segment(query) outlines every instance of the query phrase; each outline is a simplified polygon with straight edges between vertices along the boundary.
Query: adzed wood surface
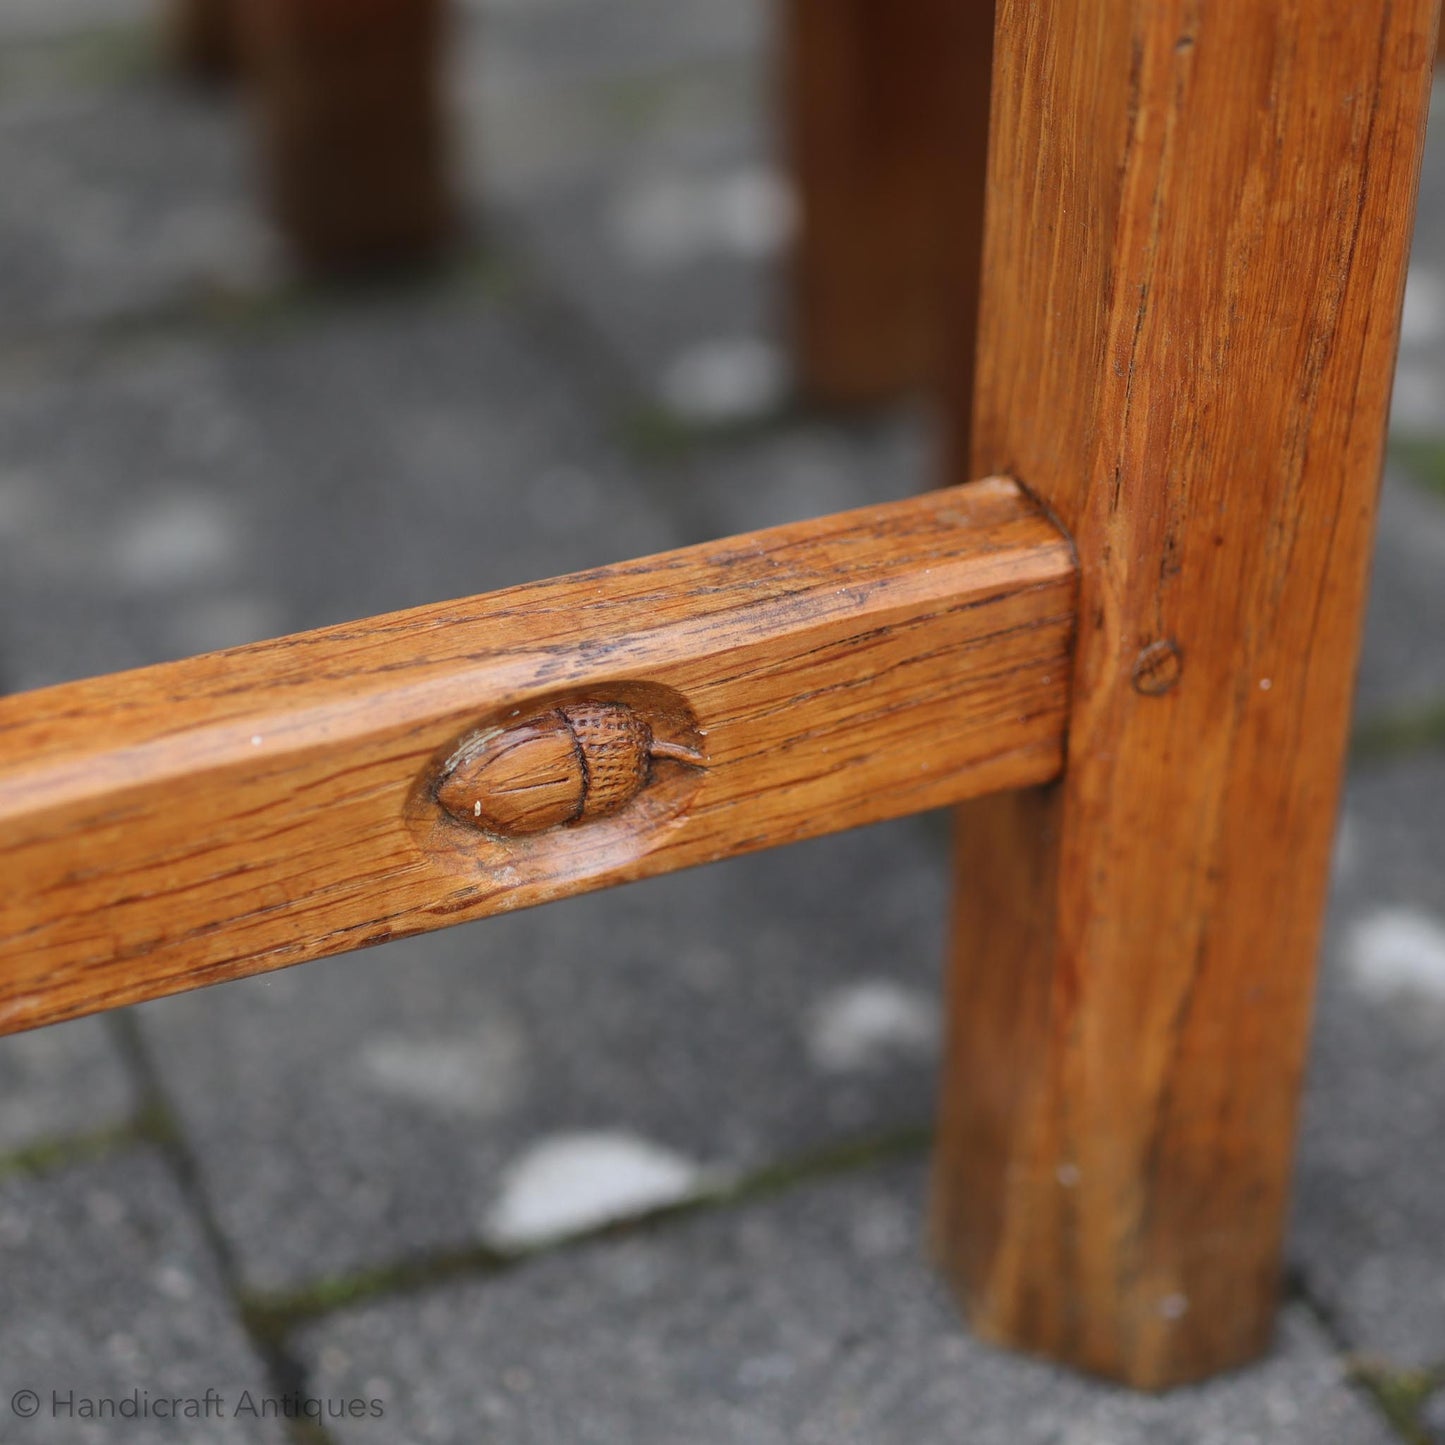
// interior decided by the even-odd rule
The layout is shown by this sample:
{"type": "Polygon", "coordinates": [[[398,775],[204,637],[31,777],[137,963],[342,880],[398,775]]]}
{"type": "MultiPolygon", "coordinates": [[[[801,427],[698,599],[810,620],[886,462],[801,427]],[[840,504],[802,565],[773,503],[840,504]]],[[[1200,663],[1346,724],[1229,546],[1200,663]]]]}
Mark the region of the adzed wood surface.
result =
{"type": "Polygon", "coordinates": [[[701,862],[1052,778],[1060,766],[1076,588],[1070,545],[1009,480],[993,480],[492,594],[0,700],[0,1032],[16,1030],[701,862]]]}
{"type": "Polygon", "coordinates": [[[1080,630],[1065,776],[1056,786],[968,804],[958,822],[956,943],[934,1220],[937,1245],[983,1334],[1150,1388],[1238,1365],[1266,1348],[1273,1323],[1295,1122],[1361,622],[1435,36],[1435,0],[1252,0],[1247,5],[1176,0],[1002,0],[998,24],[973,467],[1014,475],[1054,511],[1079,548],[1080,630]]]}

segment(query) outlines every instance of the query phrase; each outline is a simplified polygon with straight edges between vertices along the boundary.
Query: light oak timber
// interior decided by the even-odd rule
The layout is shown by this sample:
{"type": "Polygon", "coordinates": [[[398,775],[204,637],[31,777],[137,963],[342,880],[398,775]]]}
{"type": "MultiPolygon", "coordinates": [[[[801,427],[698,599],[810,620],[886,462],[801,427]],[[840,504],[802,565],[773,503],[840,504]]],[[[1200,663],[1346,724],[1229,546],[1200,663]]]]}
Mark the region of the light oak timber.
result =
{"type": "Polygon", "coordinates": [[[1069,543],[1010,480],[991,480],[514,589],[0,700],[0,1032],[22,1029],[653,874],[1052,778],[1060,767],[1074,610],[1074,567],[1069,543]]]}
{"type": "Polygon", "coordinates": [[[1185,0],[1004,0],[999,12],[972,466],[1015,474],[1059,519],[1079,548],[1080,627],[1065,774],[1057,785],[968,804],[959,817],[952,995],[934,1204],[936,1246],[984,1336],[1147,1387],[1169,1386],[1243,1363],[1269,1345],[1296,1116],[1359,638],[1435,36],[1435,0],[1273,0],[1207,6],[1185,0]]]}

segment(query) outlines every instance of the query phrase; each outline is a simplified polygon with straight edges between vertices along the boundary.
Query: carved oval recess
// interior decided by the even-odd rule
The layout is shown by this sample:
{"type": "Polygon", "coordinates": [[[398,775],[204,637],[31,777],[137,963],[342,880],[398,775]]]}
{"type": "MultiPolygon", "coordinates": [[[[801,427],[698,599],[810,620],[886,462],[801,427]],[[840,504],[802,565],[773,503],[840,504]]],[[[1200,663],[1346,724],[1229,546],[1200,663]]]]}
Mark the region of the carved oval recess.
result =
{"type": "Polygon", "coordinates": [[[467,734],[442,765],[433,790],[436,802],[453,821],[502,839],[519,839],[621,813],[651,786],[659,761],[696,771],[706,764],[690,715],[682,717],[670,691],[660,700],[635,687],[626,696],[565,698],[531,712],[519,709],[467,734]],[[648,702],[661,700],[670,705],[648,707],[648,702]]]}

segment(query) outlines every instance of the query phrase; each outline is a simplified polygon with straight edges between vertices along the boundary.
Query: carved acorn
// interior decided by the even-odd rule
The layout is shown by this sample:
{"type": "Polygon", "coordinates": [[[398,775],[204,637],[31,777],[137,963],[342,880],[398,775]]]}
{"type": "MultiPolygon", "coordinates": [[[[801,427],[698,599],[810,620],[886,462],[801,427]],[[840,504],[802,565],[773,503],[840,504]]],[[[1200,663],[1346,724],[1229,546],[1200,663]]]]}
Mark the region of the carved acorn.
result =
{"type": "Polygon", "coordinates": [[[668,758],[694,765],[701,763],[699,754],[685,746],[656,739],[648,722],[624,704],[584,701],[559,707],[513,725],[485,730],[468,739],[449,762],[435,794],[441,807],[457,821],[503,836],[520,836],[614,813],[632,800],[648,782],[654,758],[668,758]]]}

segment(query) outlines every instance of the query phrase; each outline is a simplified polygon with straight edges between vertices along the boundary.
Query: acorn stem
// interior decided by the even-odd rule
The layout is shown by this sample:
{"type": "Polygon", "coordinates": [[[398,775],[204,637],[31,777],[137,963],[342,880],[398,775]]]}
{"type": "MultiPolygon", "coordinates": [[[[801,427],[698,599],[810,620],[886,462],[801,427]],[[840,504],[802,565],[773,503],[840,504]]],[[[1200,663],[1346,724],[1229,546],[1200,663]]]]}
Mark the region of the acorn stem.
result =
{"type": "Polygon", "coordinates": [[[680,743],[664,741],[654,737],[648,751],[653,758],[674,760],[692,766],[702,766],[704,762],[701,753],[680,743]]]}

